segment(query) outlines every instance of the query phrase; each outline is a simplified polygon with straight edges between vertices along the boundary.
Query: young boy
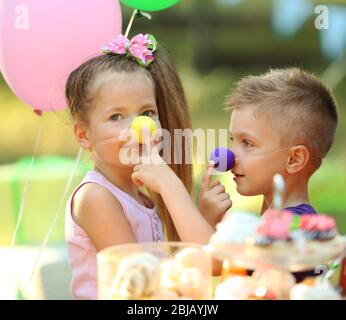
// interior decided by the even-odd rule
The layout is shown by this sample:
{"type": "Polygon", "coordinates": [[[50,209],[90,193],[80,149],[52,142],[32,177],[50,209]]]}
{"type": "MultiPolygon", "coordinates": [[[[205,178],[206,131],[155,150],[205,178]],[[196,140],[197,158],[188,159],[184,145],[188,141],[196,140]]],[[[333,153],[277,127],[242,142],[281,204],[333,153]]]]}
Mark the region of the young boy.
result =
{"type": "MultiPolygon", "coordinates": [[[[298,214],[305,213],[317,213],[309,203],[308,190],[308,182],[311,176],[320,166],[334,140],[337,123],[337,106],[332,94],[316,77],[297,68],[292,69],[273,70],[263,75],[247,77],[240,81],[232,95],[227,99],[227,108],[233,110],[231,118],[230,131],[233,142],[233,150],[236,156],[236,163],[232,171],[239,193],[246,196],[263,195],[264,199],[261,214],[272,206],[273,192],[273,176],[278,173],[284,177],[285,182],[284,207],[298,214]]],[[[214,231],[212,227],[223,215],[223,210],[197,210],[183,184],[168,166],[160,158],[159,154],[154,152],[156,159],[155,163],[137,165],[132,176],[133,180],[140,185],[144,184],[155,192],[160,193],[172,217],[181,238],[194,242],[206,243],[214,231]]],[[[207,208],[209,203],[222,204],[226,201],[229,208],[229,199],[224,198],[224,190],[222,186],[213,185],[207,188],[206,177],[202,184],[200,208],[207,208]]]]}
{"type": "Polygon", "coordinates": [[[232,110],[230,132],[233,143],[232,149],[236,156],[236,164],[232,170],[239,194],[247,196],[264,195],[264,200],[261,213],[272,206],[273,194],[273,176],[277,173],[281,174],[285,180],[284,207],[297,214],[317,212],[310,204],[308,192],[308,182],[313,173],[318,169],[333,143],[338,119],[336,102],[332,94],[322,82],[313,75],[296,68],[272,70],[260,76],[248,76],[241,80],[232,94],[226,101],[227,109],[232,110]]]}

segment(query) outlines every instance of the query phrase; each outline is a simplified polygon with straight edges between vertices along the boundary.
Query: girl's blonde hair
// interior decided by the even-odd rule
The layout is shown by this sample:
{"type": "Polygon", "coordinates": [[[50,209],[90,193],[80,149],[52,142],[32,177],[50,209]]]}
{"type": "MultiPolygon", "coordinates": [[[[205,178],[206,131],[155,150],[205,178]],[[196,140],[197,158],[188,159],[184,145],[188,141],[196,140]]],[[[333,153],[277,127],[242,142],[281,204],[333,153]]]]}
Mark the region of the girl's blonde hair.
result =
{"type": "MultiPolygon", "coordinates": [[[[97,77],[105,72],[122,72],[132,73],[140,71],[144,71],[153,82],[155,87],[156,100],[158,108],[160,122],[163,129],[168,130],[172,139],[171,148],[171,153],[174,154],[175,138],[174,129],[191,129],[191,123],[185,94],[180,79],[174,66],[165,50],[161,48],[155,52],[155,60],[149,67],[145,68],[141,67],[132,57],[127,57],[123,55],[106,54],[95,57],[85,62],[71,73],[67,81],[65,93],[69,110],[74,120],[88,123],[88,111],[91,107],[96,96],[96,94],[93,89],[93,85],[97,77]]],[[[150,192],[164,225],[166,238],[169,240],[180,240],[172,219],[160,195],[150,192]]],[[[184,160],[191,157],[184,153],[191,152],[189,146],[185,147],[188,142],[183,141],[182,149],[183,155],[183,160],[182,164],[169,164],[172,169],[184,184],[190,194],[192,191],[192,166],[189,164],[184,164],[184,160]]]]}

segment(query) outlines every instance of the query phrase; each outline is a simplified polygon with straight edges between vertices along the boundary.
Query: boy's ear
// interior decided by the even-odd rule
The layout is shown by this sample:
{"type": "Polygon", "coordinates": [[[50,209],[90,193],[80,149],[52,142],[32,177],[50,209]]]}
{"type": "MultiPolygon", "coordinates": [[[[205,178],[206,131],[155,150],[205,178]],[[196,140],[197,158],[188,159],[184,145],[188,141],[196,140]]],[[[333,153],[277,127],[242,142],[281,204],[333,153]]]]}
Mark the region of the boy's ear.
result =
{"type": "Polygon", "coordinates": [[[310,153],[308,149],[304,146],[303,145],[300,145],[292,147],[289,150],[289,156],[287,162],[286,169],[289,174],[293,174],[297,173],[305,168],[309,161],[310,157],[310,153]]]}
{"type": "Polygon", "coordinates": [[[74,133],[77,140],[77,141],[82,148],[88,150],[92,147],[91,146],[89,139],[88,132],[86,124],[80,121],[79,121],[75,123],[74,128],[74,133]]]}

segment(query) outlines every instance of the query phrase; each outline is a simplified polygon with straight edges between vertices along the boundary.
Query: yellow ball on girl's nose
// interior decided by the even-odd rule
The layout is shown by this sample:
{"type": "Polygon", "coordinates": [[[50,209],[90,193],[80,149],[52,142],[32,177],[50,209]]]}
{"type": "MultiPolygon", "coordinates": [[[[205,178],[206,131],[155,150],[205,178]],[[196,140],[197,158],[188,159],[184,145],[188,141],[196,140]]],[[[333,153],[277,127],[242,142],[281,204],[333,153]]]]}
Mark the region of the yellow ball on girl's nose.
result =
{"type": "Polygon", "coordinates": [[[156,130],[157,126],[154,120],[151,118],[147,116],[138,116],[132,121],[131,128],[133,130],[137,133],[138,138],[138,142],[141,143],[143,142],[143,128],[147,127],[149,130],[151,136],[155,130],[156,130]]]}

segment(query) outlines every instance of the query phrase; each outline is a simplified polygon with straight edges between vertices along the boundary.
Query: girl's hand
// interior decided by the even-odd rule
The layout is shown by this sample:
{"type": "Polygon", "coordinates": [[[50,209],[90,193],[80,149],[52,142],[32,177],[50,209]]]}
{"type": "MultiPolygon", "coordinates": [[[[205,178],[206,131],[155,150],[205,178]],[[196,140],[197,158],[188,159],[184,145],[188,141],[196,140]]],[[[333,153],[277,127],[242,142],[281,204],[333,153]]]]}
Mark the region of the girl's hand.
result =
{"type": "Polygon", "coordinates": [[[135,184],[140,187],[140,186],[144,185],[153,191],[157,193],[161,193],[163,184],[167,185],[175,182],[179,179],[172,170],[161,157],[156,147],[153,145],[149,155],[141,158],[141,164],[135,166],[134,171],[132,175],[132,179],[135,184]]]}
{"type": "MultiPolygon", "coordinates": [[[[159,151],[156,146],[145,149],[148,150],[146,157],[142,157],[139,165],[135,166],[134,171],[132,175],[132,179],[136,185],[140,186],[144,184],[151,190],[160,194],[169,212],[180,238],[182,241],[207,244],[210,238],[215,231],[208,221],[202,215],[196,207],[189,193],[186,189],[183,183],[160,156],[159,151]]],[[[146,143],[147,147],[151,143],[146,143]]]]}
{"type": "Polygon", "coordinates": [[[223,215],[232,207],[232,202],[229,194],[225,192],[225,187],[218,181],[211,183],[211,170],[213,169],[214,163],[212,160],[209,164],[204,176],[201,187],[199,202],[199,209],[202,214],[209,224],[215,227],[216,224],[221,221],[223,215]]]}

